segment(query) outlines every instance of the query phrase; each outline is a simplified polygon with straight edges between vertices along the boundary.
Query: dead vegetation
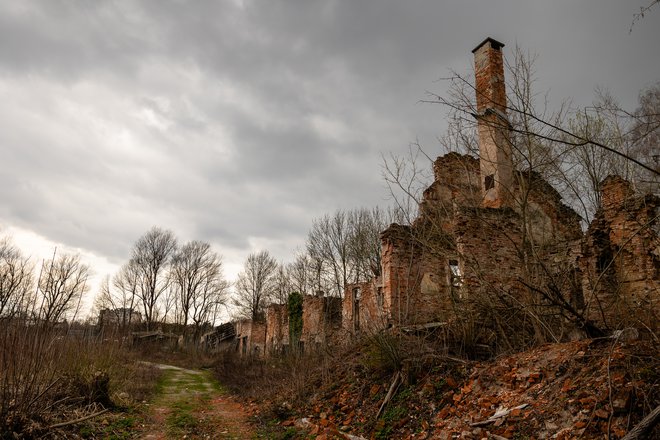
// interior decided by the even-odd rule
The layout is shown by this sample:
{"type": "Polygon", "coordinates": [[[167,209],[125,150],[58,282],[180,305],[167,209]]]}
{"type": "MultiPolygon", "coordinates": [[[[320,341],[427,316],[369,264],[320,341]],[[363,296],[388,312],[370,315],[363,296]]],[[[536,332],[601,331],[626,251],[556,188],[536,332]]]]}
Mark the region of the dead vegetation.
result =
{"type": "Polygon", "coordinates": [[[115,342],[76,337],[63,329],[5,319],[0,324],[0,438],[59,438],[77,433],[82,423],[104,414],[109,410],[123,411],[135,402],[141,402],[150,395],[158,375],[151,367],[138,363],[130,352],[115,342]]]}
{"type": "Polygon", "coordinates": [[[397,438],[476,438],[585,438],[622,438],[660,404],[660,362],[655,345],[648,341],[607,338],[546,345],[524,352],[491,360],[469,361],[456,358],[428,344],[428,339],[417,336],[371,338],[357,345],[297,358],[258,360],[238,360],[228,356],[217,365],[216,373],[231,389],[259,406],[253,415],[269,438],[303,438],[308,435],[348,439],[350,435],[376,439],[397,438]]]}

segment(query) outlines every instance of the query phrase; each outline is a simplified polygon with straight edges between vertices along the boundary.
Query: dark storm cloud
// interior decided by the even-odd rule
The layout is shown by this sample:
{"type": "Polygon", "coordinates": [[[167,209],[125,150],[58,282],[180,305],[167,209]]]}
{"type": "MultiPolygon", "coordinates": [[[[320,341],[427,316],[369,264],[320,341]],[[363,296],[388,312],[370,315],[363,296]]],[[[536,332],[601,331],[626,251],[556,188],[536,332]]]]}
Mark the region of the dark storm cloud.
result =
{"type": "Polygon", "coordinates": [[[6,2],[0,6],[0,152],[2,159],[0,221],[122,262],[134,240],[153,224],[173,229],[182,239],[207,239],[239,264],[252,247],[267,246],[281,258],[302,243],[311,219],[336,209],[382,204],[387,195],[380,175],[382,154],[405,151],[417,139],[432,156],[440,153],[436,140],[445,128],[443,108],[419,103],[427,89],[443,94],[448,68],[470,73],[472,48],[489,34],[507,44],[505,54],[510,56],[515,45],[539,54],[537,69],[540,89],[551,88],[555,102],[568,97],[587,105],[597,84],[610,87],[626,106],[634,108],[637,91],[657,79],[660,63],[655,55],[660,11],[653,11],[628,34],[630,20],[643,2],[561,1],[444,2],[430,1],[193,1],[154,1],[76,1],[6,2]]]}

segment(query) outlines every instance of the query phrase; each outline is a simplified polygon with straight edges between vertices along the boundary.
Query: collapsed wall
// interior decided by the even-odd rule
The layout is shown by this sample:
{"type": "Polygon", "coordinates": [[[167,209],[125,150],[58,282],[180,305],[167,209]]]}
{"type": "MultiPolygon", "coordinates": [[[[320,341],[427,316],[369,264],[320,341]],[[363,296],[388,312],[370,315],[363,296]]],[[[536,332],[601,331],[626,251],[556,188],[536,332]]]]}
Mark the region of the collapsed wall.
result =
{"type": "Polygon", "coordinates": [[[586,315],[592,320],[601,324],[607,329],[618,329],[625,323],[636,322],[652,327],[652,331],[657,331],[660,300],[660,239],[658,233],[658,210],[660,198],[654,195],[636,196],[631,183],[618,176],[610,176],[601,183],[602,203],[585,235],[581,255],[578,261],[583,276],[582,283],[586,315]]]}
{"type": "Polygon", "coordinates": [[[290,344],[289,339],[289,318],[287,304],[270,304],[266,310],[266,322],[265,353],[270,354],[285,352],[288,350],[290,344]]]}
{"type": "Polygon", "coordinates": [[[241,320],[236,323],[236,338],[238,342],[237,348],[240,355],[243,356],[261,356],[265,353],[266,331],[265,323],[250,320],[246,319],[247,320],[241,320]]]}
{"type": "Polygon", "coordinates": [[[303,326],[300,341],[302,348],[307,351],[314,350],[326,345],[334,343],[341,327],[342,317],[342,305],[341,298],[335,297],[305,295],[303,299],[303,326]]]}
{"type": "Polygon", "coordinates": [[[357,335],[363,332],[373,332],[386,327],[387,323],[385,316],[383,289],[381,277],[376,277],[369,282],[355,283],[347,285],[344,291],[344,297],[342,303],[342,328],[344,332],[350,335],[357,335]]]}
{"type": "MultiPolygon", "coordinates": [[[[535,170],[517,170],[513,168],[511,129],[507,114],[501,43],[489,38],[474,49],[477,129],[479,136],[479,158],[453,152],[437,158],[433,165],[434,181],[423,193],[418,216],[411,225],[391,224],[381,235],[381,276],[366,282],[345,286],[344,299],[306,295],[303,300],[303,326],[300,341],[308,349],[336,342],[340,335],[357,335],[394,326],[443,325],[453,321],[465,321],[483,312],[482,318],[490,316],[495,305],[507,311],[502,316],[523,321],[541,342],[549,332],[555,340],[566,334],[565,323],[583,325],[593,323],[599,328],[612,329],[636,319],[657,329],[658,283],[660,276],[660,248],[657,212],[660,200],[657,196],[635,197],[630,183],[619,177],[610,177],[602,183],[602,206],[584,237],[580,224],[580,216],[562,202],[561,195],[535,170]]],[[[276,351],[288,344],[288,317],[285,306],[270,307],[267,316],[265,344],[268,351],[276,351]]]]}

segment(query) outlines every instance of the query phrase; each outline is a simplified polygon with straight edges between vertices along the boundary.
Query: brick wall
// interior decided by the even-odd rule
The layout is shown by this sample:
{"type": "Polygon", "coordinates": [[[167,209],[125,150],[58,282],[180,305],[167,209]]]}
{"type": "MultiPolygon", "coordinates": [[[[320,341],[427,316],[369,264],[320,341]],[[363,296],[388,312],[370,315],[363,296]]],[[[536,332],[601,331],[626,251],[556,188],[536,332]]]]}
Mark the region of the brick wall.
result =
{"type": "Polygon", "coordinates": [[[266,327],[264,323],[257,322],[250,320],[241,320],[236,323],[236,337],[238,341],[238,352],[243,356],[263,356],[265,352],[266,327]]]}
{"type": "Polygon", "coordinates": [[[390,325],[406,325],[433,322],[444,319],[448,310],[451,306],[451,287],[449,281],[449,261],[457,258],[453,238],[441,231],[418,224],[412,227],[393,225],[382,234],[382,257],[383,271],[382,278],[384,315],[390,325]]]}
{"type": "Polygon", "coordinates": [[[504,45],[492,39],[488,38],[473,50],[475,71],[475,86],[477,102],[477,114],[479,141],[481,181],[483,192],[482,206],[493,207],[511,206],[511,191],[513,184],[513,173],[511,146],[509,135],[509,125],[506,113],[506,97],[503,62],[503,58],[501,49],[504,45]]]}
{"type": "Polygon", "coordinates": [[[463,208],[457,212],[455,228],[458,254],[460,255],[460,264],[464,281],[464,297],[469,297],[471,291],[485,290],[490,291],[509,291],[514,288],[520,288],[514,281],[521,275],[521,262],[520,247],[522,243],[522,235],[520,217],[513,209],[463,208]]]}
{"type": "Polygon", "coordinates": [[[266,324],[265,349],[268,354],[285,351],[289,344],[289,323],[287,305],[271,304],[266,310],[266,324]]]}
{"type": "Polygon", "coordinates": [[[607,328],[618,328],[631,322],[643,323],[657,332],[658,308],[660,304],[660,241],[657,231],[657,215],[660,198],[654,195],[636,196],[630,183],[618,176],[610,176],[601,184],[602,194],[602,204],[584,237],[582,255],[578,262],[583,275],[583,289],[587,314],[591,319],[607,328]]]}
{"type": "Polygon", "coordinates": [[[300,340],[304,345],[306,351],[313,350],[321,346],[332,343],[334,338],[341,328],[342,318],[342,305],[341,298],[335,297],[330,297],[305,295],[303,299],[303,328],[300,340]]]}
{"type": "Polygon", "coordinates": [[[383,305],[384,299],[381,277],[377,277],[369,282],[350,284],[345,288],[342,306],[342,326],[343,330],[350,334],[357,334],[361,332],[372,332],[386,327],[386,321],[384,317],[383,305]],[[356,295],[359,291],[359,296],[356,302],[356,295]]]}
{"type": "Polygon", "coordinates": [[[569,207],[563,204],[561,196],[553,187],[536,172],[532,171],[517,171],[515,175],[513,190],[515,200],[514,209],[523,215],[527,222],[533,240],[537,245],[551,244],[563,241],[573,241],[582,237],[582,230],[580,225],[581,217],[569,207]]]}

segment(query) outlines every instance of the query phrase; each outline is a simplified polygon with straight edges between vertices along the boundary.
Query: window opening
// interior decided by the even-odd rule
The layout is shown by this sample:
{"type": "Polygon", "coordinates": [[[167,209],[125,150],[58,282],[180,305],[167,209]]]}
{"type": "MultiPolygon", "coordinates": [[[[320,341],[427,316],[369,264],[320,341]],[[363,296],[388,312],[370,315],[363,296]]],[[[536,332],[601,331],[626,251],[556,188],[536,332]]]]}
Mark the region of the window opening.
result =
{"type": "Polygon", "coordinates": [[[458,260],[453,259],[449,261],[449,281],[450,289],[452,297],[460,300],[462,296],[460,290],[463,283],[462,273],[459,264],[458,260]]]}
{"type": "Polygon", "coordinates": [[[450,273],[450,277],[451,285],[455,287],[460,287],[462,284],[462,274],[457,260],[450,260],[449,263],[450,273]]]}
{"type": "Polygon", "coordinates": [[[494,174],[493,174],[486,176],[484,182],[484,186],[486,191],[490,190],[490,189],[494,188],[495,184],[494,174]]]}
{"type": "Polygon", "coordinates": [[[354,325],[354,329],[357,331],[360,327],[360,315],[359,311],[360,307],[359,306],[361,295],[361,289],[357,287],[353,289],[353,307],[354,325]]]}

